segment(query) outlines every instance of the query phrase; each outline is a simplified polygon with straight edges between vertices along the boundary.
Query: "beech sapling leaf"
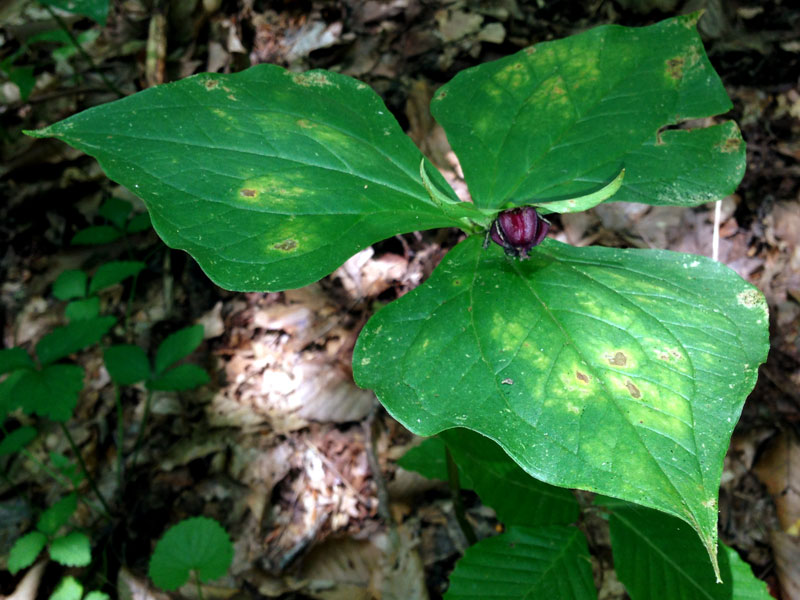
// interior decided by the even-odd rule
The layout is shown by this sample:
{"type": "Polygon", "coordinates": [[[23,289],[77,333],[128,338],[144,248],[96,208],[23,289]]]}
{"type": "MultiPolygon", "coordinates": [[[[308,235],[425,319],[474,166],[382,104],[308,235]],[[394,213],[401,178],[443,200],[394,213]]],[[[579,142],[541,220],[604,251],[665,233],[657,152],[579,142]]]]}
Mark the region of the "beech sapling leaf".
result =
{"type": "Polygon", "coordinates": [[[592,575],[591,561],[584,536],[578,528],[565,526],[546,526],[537,528],[513,527],[499,536],[487,538],[468,548],[450,576],[450,586],[444,596],[444,600],[474,600],[490,598],[551,598],[561,600],[596,600],[597,596],[592,575]]]}

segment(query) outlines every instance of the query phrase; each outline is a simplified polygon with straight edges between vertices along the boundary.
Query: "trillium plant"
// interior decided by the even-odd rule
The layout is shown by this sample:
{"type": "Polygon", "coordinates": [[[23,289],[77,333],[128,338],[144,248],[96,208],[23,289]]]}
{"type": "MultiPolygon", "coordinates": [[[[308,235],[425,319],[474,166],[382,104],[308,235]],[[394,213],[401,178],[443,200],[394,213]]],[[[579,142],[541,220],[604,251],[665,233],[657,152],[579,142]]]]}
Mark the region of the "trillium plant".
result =
{"type": "Polygon", "coordinates": [[[723,459],[734,426],[768,351],[768,307],[760,292],[727,267],[704,257],[659,250],[574,247],[547,237],[549,214],[582,211],[607,201],[694,207],[734,192],[744,173],[744,144],[735,123],[720,119],[709,127],[689,128],[685,122],[725,113],[732,105],[701,44],[694,13],[642,28],[603,26],[562,40],[537,44],[513,55],[463,71],[439,89],[430,106],[460,161],[473,202],[463,202],[405,134],[377,95],[364,82],[321,69],[300,74],[261,64],[234,75],[201,74],[92,109],[30,134],[59,139],[97,158],[109,177],[131,189],[146,202],[154,228],[168,245],[188,251],[214,282],[225,288],[243,291],[275,291],[305,286],[332,272],[351,255],[385,238],[417,230],[457,226],[467,234],[420,287],[378,311],[363,329],[353,354],[354,377],[359,386],[373,389],[388,412],[412,432],[424,436],[469,430],[495,442],[522,472],[552,486],[583,489],[669,514],[694,531],[718,576],[717,501],[723,459]]]}

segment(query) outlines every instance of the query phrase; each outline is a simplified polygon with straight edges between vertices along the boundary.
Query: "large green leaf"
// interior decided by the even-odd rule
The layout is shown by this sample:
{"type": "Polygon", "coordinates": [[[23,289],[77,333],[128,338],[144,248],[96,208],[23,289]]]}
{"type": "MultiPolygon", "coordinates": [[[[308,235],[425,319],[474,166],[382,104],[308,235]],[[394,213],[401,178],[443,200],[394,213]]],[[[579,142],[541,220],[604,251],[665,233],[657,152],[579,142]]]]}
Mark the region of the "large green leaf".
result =
{"type": "Polygon", "coordinates": [[[591,562],[584,536],[576,527],[549,526],[537,528],[516,527],[499,536],[483,540],[469,548],[457,564],[450,578],[450,585],[444,600],[530,599],[577,600],[592,600],[597,598],[592,576],[591,562]]]}
{"type": "Polygon", "coordinates": [[[577,520],[579,513],[578,503],[568,490],[546,484],[532,477],[511,460],[501,448],[487,437],[462,428],[442,432],[440,436],[444,439],[459,469],[468,476],[468,482],[464,486],[476,491],[484,503],[495,509],[498,517],[504,524],[531,526],[561,524],[568,524],[577,520]]]}
{"type": "MultiPolygon", "coordinates": [[[[368,86],[344,75],[321,71],[298,74],[265,63],[233,75],[204,74],[154,88],[87,111],[32,134],[41,137],[56,137],[97,158],[107,174],[139,195],[147,204],[155,229],[169,246],[188,250],[215,283],[227,288],[259,291],[292,288],[311,283],[334,270],[356,252],[377,241],[402,232],[459,225],[458,219],[446,216],[430,198],[419,177],[421,155],[376,94],[368,86]]],[[[453,194],[436,169],[430,169],[438,187],[453,194]]]]}
{"type": "Polygon", "coordinates": [[[722,583],[715,583],[713,571],[705,550],[690,528],[673,517],[614,499],[598,498],[595,502],[609,508],[611,512],[609,523],[615,569],[620,579],[625,585],[632,600],[646,600],[652,598],[680,598],[684,600],[766,600],[770,598],[764,582],[757,579],[750,568],[733,549],[720,543],[719,559],[722,583]]]}
{"type": "Polygon", "coordinates": [[[426,477],[447,480],[448,476],[445,454],[448,448],[459,469],[460,483],[461,488],[474,490],[484,503],[496,511],[498,519],[506,525],[532,526],[571,523],[577,520],[579,513],[578,503],[568,490],[549,485],[535,479],[523,470],[496,444],[484,436],[462,428],[442,432],[438,436],[425,439],[423,443],[409,450],[398,462],[401,467],[420,473],[426,477]]]}
{"type": "Polygon", "coordinates": [[[550,484],[596,491],[669,512],[696,528],[711,555],[716,551],[716,501],[723,459],[731,432],[768,350],[767,308],[763,295],[728,268],[702,257],[670,252],[571,247],[548,239],[525,262],[509,258],[495,245],[483,251],[479,236],[470,237],[450,252],[425,284],[378,312],[364,328],[354,351],[354,375],[359,386],[373,389],[390,413],[413,432],[426,437],[457,426],[473,429],[496,441],[526,472],[550,484]]]}
{"type": "Polygon", "coordinates": [[[600,189],[625,168],[624,184],[613,200],[665,204],[694,205],[717,199],[733,192],[744,173],[744,144],[735,123],[727,122],[704,129],[660,131],[663,127],[725,112],[732,104],[705,54],[695,27],[696,14],[670,19],[642,29],[607,25],[558,41],[540,43],[511,56],[463,71],[439,90],[431,106],[435,118],[442,124],[459,159],[473,199],[478,207],[501,207],[508,202],[519,205],[572,198],[600,189]]]}
{"type": "Polygon", "coordinates": [[[715,574],[705,548],[689,526],[673,517],[641,507],[625,503],[614,505],[609,523],[615,570],[633,600],[647,600],[658,597],[688,600],[728,600],[734,597],[727,552],[720,552],[719,557],[722,582],[716,582],[715,574]]]}

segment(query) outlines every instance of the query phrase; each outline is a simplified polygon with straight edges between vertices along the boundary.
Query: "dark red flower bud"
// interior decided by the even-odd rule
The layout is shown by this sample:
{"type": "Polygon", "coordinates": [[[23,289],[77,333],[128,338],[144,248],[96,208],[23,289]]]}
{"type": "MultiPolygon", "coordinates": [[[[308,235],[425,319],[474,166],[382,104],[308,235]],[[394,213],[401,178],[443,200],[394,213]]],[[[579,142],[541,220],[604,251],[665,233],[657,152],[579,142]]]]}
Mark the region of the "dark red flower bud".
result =
{"type": "Polygon", "coordinates": [[[504,248],[506,254],[524,259],[528,257],[528,252],[543,241],[549,230],[550,224],[539,216],[533,207],[527,206],[503,211],[497,217],[490,230],[490,236],[493,241],[504,248]]]}

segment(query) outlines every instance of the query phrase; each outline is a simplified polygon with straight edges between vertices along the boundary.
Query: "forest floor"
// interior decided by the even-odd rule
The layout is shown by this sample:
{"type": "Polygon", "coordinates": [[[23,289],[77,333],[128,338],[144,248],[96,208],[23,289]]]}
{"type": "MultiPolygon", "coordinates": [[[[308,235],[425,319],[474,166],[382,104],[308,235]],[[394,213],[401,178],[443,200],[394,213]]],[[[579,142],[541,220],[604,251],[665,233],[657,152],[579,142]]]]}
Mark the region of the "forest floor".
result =
{"type": "MultiPolygon", "coordinates": [[[[364,250],[318,284],[282,293],[232,293],[214,286],[187,254],[167,249],[151,229],[96,247],[70,244],[77,231],[104,222],[97,210],[109,196],[130,201],[140,212],[144,205],[128,191],[107,179],[94,160],[53,140],[33,140],[20,132],[47,125],[87,108],[152,85],[204,71],[233,72],[264,61],[295,69],[326,68],[359,78],[375,89],[414,141],[462,194],[466,189],[444,135],[426,108],[435,90],[462,69],[601,24],[640,26],[704,6],[699,27],[710,57],[735,105],[725,116],[737,120],[747,143],[748,170],[737,192],[722,202],[719,259],[762,290],[770,305],[771,352],[736,429],[726,459],[720,495],[720,534],[770,587],[775,598],[800,599],[800,133],[800,11],[781,2],[647,0],[566,2],[374,0],[305,0],[297,3],[248,0],[160,1],[113,1],[107,27],[64,12],[58,18],[81,40],[92,65],[61,36],[33,37],[61,27],[49,12],[33,2],[9,2],[0,7],[0,61],[24,47],[14,65],[32,67],[30,94],[8,81],[0,85],[0,121],[2,125],[0,306],[4,347],[31,347],[52,328],[64,323],[64,303],[54,298],[51,286],[61,272],[136,255],[148,266],[136,277],[101,293],[103,312],[119,318],[109,338],[153,349],[170,333],[192,323],[204,324],[204,342],[191,359],[211,373],[211,382],[194,392],[154,392],[141,451],[120,484],[116,470],[116,394],[98,345],[74,357],[87,373],[86,387],[68,427],[101,491],[121,509],[111,522],[83,510],[76,517],[90,534],[99,560],[84,569],[124,597],[163,597],[147,583],[147,563],[154,543],[168,524],[199,513],[219,520],[231,535],[236,551],[230,574],[206,589],[206,598],[257,597],[344,599],[442,597],[449,572],[466,546],[446,483],[426,480],[394,464],[417,440],[386,414],[372,394],[353,385],[350,363],[356,336],[377,305],[399,297],[422,282],[460,235],[446,230],[401,235],[364,250]]],[[[680,208],[611,203],[555,220],[551,235],[575,245],[658,248],[711,256],[714,205],[680,208]]],[[[37,510],[54,502],[63,492],[29,458],[0,457],[7,483],[0,484],[0,558],[30,525],[37,510]]],[[[126,453],[136,441],[147,394],[141,385],[121,389],[126,453]]],[[[595,575],[602,599],[627,598],[613,573],[608,552],[596,551],[595,575]]],[[[499,530],[491,512],[468,491],[464,494],[469,516],[482,538],[499,530]]],[[[31,457],[72,452],[55,424],[29,447],[31,457]]],[[[66,569],[49,562],[33,586],[44,598],[66,569]]],[[[22,575],[0,572],[0,596],[21,589],[22,575]]]]}

